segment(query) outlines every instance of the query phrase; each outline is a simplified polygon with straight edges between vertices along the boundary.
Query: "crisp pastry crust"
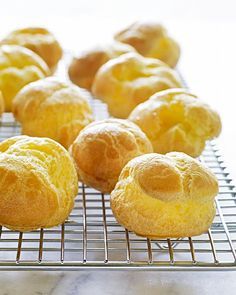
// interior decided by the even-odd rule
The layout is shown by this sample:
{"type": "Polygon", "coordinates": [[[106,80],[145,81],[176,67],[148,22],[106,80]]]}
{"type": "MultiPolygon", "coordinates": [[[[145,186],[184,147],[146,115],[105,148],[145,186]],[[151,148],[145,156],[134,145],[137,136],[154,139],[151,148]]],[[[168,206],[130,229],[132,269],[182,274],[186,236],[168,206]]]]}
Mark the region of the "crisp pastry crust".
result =
{"type": "Polygon", "coordinates": [[[72,160],[69,154],[61,145],[50,139],[46,138],[33,138],[26,136],[16,136],[8,139],[0,143],[0,225],[7,227],[13,230],[25,231],[29,231],[43,227],[50,227],[55,226],[63,222],[67,217],[71,211],[74,205],[74,199],[77,194],[78,188],[78,183],[76,171],[72,160]]]}
{"type": "Polygon", "coordinates": [[[99,68],[104,64],[111,59],[119,56],[123,54],[131,52],[135,52],[135,49],[127,44],[124,44],[119,42],[115,42],[111,44],[104,46],[98,46],[82,53],[76,57],[74,57],[69,67],[68,72],[70,78],[73,83],[79,86],[91,91],[92,83],[93,85],[94,78],[99,68]]]}
{"type": "Polygon", "coordinates": [[[49,70],[47,66],[43,60],[36,54],[30,50],[26,48],[20,46],[12,45],[2,45],[0,48],[0,91],[2,92],[5,104],[5,111],[10,112],[12,107],[12,101],[15,96],[20,89],[30,82],[38,80],[44,78],[49,75],[49,70]]]}
{"type": "Polygon", "coordinates": [[[0,92],[0,117],[4,111],[4,102],[3,97],[1,91],[0,92]]]}
{"type": "Polygon", "coordinates": [[[31,50],[40,56],[46,63],[52,72],[54,72],[58,63],[61,58],[63,53],[62,49],[60,45],[51,32],[44,28],[36,27],[31,27],[27,28],[24,28],[16,30],[12,32],[8,35],[0,42],[1,44],[18,45],[25,47],[31,50]]]}
{"type": "Polygon", "coordinates": [[[115,36],[116,40],[130,45],[134,47],[140,54],[146,57],[150,57],[160,59],[171,67],[175,67],[179,59],[180,55],[180,48],[177,42],[172,38],[168,34],[165,28],[161,25],[157,23],[145,22],[136,22],[125,29],[119,32],[115,36]]]}
{"type": "Polygon", "coordinates": [[[159,60],[150,58],[145,58],[136,53],[127,53],[109,61],[100,68],[96,74],[92,89],[93,94],[98,98],[107,103],[110,114],[116,117],[123,118],[127,118],[129,114],[137,105],[146,100],[153,94],[162,90],[171,88],[182,87],[182,84],[178,75],[175,71],[159,60]]]}
{"type": "Polygon", "coordinates": [[[55,78],[50,77],[30,84],[24,87],[15,98],[13,102],[13,113],[15,117],[22,125],[22,134],[33,136],[48,137],[60,142],[64,147],[68,148],[82,129],[92,121],[92,110],[89,104],[87,93],[76,86],[60,81],[55,78]]]}
{"type": "Polygon", "coordinates": [[[133,158],[142,154],[152,152],[152,147],[150,142],[140,128],[133,123],[126,120],[114,119],[108,119],[92,123],[83,129],[72,145],[70,151],[75,161],[79,178],[86,184],[102,192],[111,192],[115,185],[122,169],[127,162],[133,158]]]}
{"type": "Polygon", "coordinates": [[[178,238],[199,235],[205,232],[210,227],[215,215],[215,209],[214,198],[218,192],[218,184],[217,179],[211,171],[201,163],[183,153],[173,152],[165,155],[155,154],[148,154],[137,157],[129,162],[123,169],[120,175],[119,180],[111,194],[111,207],[114,215],[120,224],[139,235],[151,238],[178,238]]]}
{"type": "Polygon", "coordinates": [[[129,119],[137,124],[146,134],[152,143],[155,152],[164,154],[171,151],[177,151],[184,152],[194,157],[200,156],[205,146],[206,141],[218,136],[221,131],[221,121],[217,112],[200,99],[185,89],[170,89],[155,94],[147,101],[137,106],[132,112],[129,117],[129,119]]]}

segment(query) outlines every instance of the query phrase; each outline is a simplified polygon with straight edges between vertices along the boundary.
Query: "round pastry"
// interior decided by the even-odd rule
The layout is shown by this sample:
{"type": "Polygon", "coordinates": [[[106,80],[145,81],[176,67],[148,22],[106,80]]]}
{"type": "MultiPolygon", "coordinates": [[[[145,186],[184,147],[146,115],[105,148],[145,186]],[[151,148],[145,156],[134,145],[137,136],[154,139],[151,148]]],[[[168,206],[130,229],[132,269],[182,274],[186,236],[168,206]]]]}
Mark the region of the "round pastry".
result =
{"type": "Polygon", "coordinates": [[[115,185],[122,169],[127,162],[133,158],[142,154],[152,152],[152,146],[144,133],[133,123],[126,120],[114,119],[108,119],[92,123],[84,128],[71,146],[70,151],[75,161],[79,178],[86,184],[104,193],[111,192],[115,185]]]}
{"type": "Polygon", "coordinates": [[[65,83],[54,78],[51,77],[31,83],[23,88],[16,96],[13,102],[13,113],[15,117],[22,125],[22,134],[33,136],[48,137],[60,142],[64,147],[68,148],[82,129],[92,121],[92,111],[88,101],[87,94],[77,86],[65,83]]]}
{"type": "Polygon", "coordinates": [[[68,216],[74,205],[74,199],[77,194],[78,188],[78,183],[76,171],[72,160],[69,154],[61,145],[50,139],[46,138],[33,138],[26,136],[16,136],[8,139],[0,143],[0,225],[4,226],[13,230],[25,231],[29,231],[44,227],[52,227],[61,224],[68,216]]]}
{"type": "Polygon", "coordinates": [[[116,40],[130,45],[134,47],[140,54],[146,57],[150,57],[160,59],[171,67],[175,67],[179,59],[180,53],[180,48],[177,42],[170,37],[164,27],[157,23],[144,23],[136,22],[127,28],[116,34],[115,37],[116,40]]]}
{"type": "Polygon", "coordinates": [[[202,152],[205,146],[206,141],[218,136],[221,130],[221,121],[217,112],[215,111],[208,105],[185,89],[170,89],[155,94],[148,100],[135,108],[130,115],[129,119],[137,124],[146,134],[152,143],[155,152],[164,154],[171,151],[177,151],[184,152],[189,155],[195,157],[199,156],[202,152]]]}
{"type": "Polygon", "coordinates": [[[62,49],[60,45],[53,35],[47,29],[43,28],[33,27],[25,28],[16,30],[12,32],[1,41],[2,44],[19,45],[27,48],[33,51],[39,55],[46,63],[52,72],[55,70],[58,62],[62,56],[62,49]]]}
{"type": "Polygon", "coordinates": [[[0,92],[0,117],[4,111],[4,102],[3,97],[1,91],[0,92]]]}
{"type": "Polygon", "coordinates": [[[118,222],[129,230],[134,232],[138,235],[144,236],[150,238],[175,238],[188,237],[202,234],[210,227],[215,215],[215,209],[214,198],[218,192],[218,183],[214,174],[207,168],[196,160],[182,153],[173,152],[165,155],[155,154],[156,153],[143,155],[132,160],[123,168],[115,188],[111,194],[111,207],[114,215],[118,222]]]}
{"type": "Polygon", "coordinates": [[[30,50],[26,48],[20,46],[12,45],[2,45],[0,48],[0,91],[2,92],[5,103],[5,111],[11,111],[12,105],[12,101],[15,96],[20,89],[27,84],[31,82],[36,80],[41,79],[49,75],[49,70],[47,66],[43,60],[36,54],[30,50]]]}
{"type": "Polygon", "coordinates": [[[101,66],[109,60],[113,58],[117,57],[125,53],[132,52],[136,50],[129,45],[117,42],[114,43],[106,46],[93,48],[90,50],[82,53],[77,57],[73,59],[69,67],[68,72],[70,78],[72,82],[81,87],[91,90],[92,84],[96,73],[101,66]]]}
{"type": "Polygon", "coordinates": [[[164,63],[156,59],[145,58],[136,53],[127,53],[109,61],[100,68],[96,74],[92,89],[94,95],[108,104],[108,108],[111,115],[121,118],[127,118],[129,114],[137,105],[146,100],[153,94],[162,90],[171,88],[182,87],[182,84],[179,77],[175,71],[171,69],[164,63]]]}

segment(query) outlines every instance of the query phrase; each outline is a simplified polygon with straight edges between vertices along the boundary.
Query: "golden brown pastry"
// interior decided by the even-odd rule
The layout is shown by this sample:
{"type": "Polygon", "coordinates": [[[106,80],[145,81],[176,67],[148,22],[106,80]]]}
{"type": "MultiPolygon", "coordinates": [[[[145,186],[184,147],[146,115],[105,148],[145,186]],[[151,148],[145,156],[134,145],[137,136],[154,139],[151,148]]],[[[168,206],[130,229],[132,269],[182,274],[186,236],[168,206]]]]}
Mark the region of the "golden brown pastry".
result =
{"type": "Polygon", "coordinates": [[[69,154],[61,145],[50,139],[46,138],[33,138],[26,136],[16,136],[8,139],[0,143],[0,225],[7,227],[13,230],[25,231],[29,231],[44,227],[52,227],[61,224],[68,216],[74,205],[74,199],[77,194],[78,188],[78,183],[76,171],[72,160],[69,154]]]}
{"type": "Polygon", "coordinates": [[[92,89],[94,95],[98,98],[107,103],[110,114],[115,117],[123,118],[127,118],[129,114],[137,105],[146,100],[153,94],[159,91],[170,88],[183,87],[179,77],[175,71],[171,69],[164,63],[156,59],[145,58],[136,53],[127,53],[109,61],[100,68],[96,74],[92,89]]]}
{"type": "Polygon", "coordinates": [[[15,96],[20,89],[24,86],[29,83],[43,78],[49,75],[49,70],[47,66],[43,60],[36,54],[30,50],[26,48],[20,46],[12,45],[2,45],[0,48],[0,91],[2,92],[5,103],[5,111],[10,112],[12,107],[12,101],[15,96]]]}
{"type": "Polygon", "coordinates": [[[135,108],[130,115],[129,119],[136,123],[146,134],[152,143],[155,152],[164,154],[171,151],[177,151],[184,152],[189,155],[195,157],[199,156],[202,152],[205,146],[206,141],[218,136],[221,130],[221,121],[217,112],[215,111],[208,105],[185,89],[171,89],[154,94],[149,100],[148,100],[135,108]]]}
{"type": "Polygon", "coordinates": [[[27,48],[33,51],[39,55],[46,63],[52,72],[55,70],[58,62],[62,56],[62,49],[60,45],[51,32],[44,28],[32,27],[24,28],[16,30],[12,32],[1,41],[2,44],[19,45],[27,48]]]}
{"type": "Polygon", "coordinates": [[[82,53],[77,57],[73,59],[69,67],[68,72],[70,78],[72,82],[81,87],[91,90],[92,84],[94,80],[95,75],[99,68],[110,59],[114,58],[126,53],[135,51],[135,49],[129,45],[118,42],[115,42],[109,45],[97,47],[90,50],[82,53]]]}
{"type": "Polygon", "coordinates": [[[171,67],[175,67],[179,59],[180,53],[180,48],[177,42],[169,36],[165,28],[161,25],[157,23],[145,22],[136,22],[120,32],[115,35],[116,40],[130,45],[134,47],[140,54],[146,57],[150,57],[160,59],[171,67]]]}
{"type": "Polygon", "coordinates": [[[123,169],[120,175],[119,180],[115,188],[111,194],[111,207],[114,215],[120,224],[139,235],[151,238],[176,238],[193,236],[202,234],[209,228],[215,215],[215,209],[214,198],[218,192],[218,183],[214,174],[202,164],[196,160],[182,153],[174,152],[164,155],[154,153],[140,156],[130,161],[123,169]]]}
{"type": "Polygon", "coordinates": [[[4,102],[3,97],[1,91],[0,92],[0,117],[4,111],[4,102]]]}
{"type": "Polygon", "coordinates": [[[68,84],[51,77],[49,78],[43,79],[25,86],[18,94],[13,101],[13,113],[15,117],[22,125],[22,134],[33,136],[48,137],[60,142],[64,147],[68,148],[83,128],[92,121],[92,111],[87,98],[87,94],[78,87],[71,84],[68,84]]]}
{"type": "Polygon", "coordinates": [[[83,129],[72,145],[70,150],[76,164],[78,175],[84,183],[102,192],[111,192],[117,181],[120,173],[125,164],[131,159],[142,154],[152,152],[152,148],[151,144],[144,133],[133,123],[126,120],[114,119],[108,119],[92,123],[83,129]]]}

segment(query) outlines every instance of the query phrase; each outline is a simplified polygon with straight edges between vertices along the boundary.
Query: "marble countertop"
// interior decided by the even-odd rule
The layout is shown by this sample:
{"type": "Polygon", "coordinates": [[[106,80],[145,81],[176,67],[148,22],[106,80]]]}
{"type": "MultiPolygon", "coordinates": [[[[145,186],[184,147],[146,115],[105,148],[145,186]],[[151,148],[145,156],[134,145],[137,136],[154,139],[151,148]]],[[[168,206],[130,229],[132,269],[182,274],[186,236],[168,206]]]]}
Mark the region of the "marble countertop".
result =
{"type": "Polygon", "coordinates": [[[0,273],[0,294],[3,295],[91,295],[118,295],[122,294],[129,295],[147,295],[151,294],[170,295],[220,295],[224,294],[231,295],[235,294],[236,286],[235,272],[162,272],[122,271],[93,271],[61,272],[46,272],[6,272],[0,273]]]}
{"type": "MultiPolygon", "coordinates": [[[[205,1],[199,0],[160,1],[156,0],[137,1],[133,0],[126,1],[122,0],[118,1],[98,0],[100,1],[72,0],[63,1],[55,0],[48,1],[44,0],[37,1],[24,0],[24,6],[22,1],[10,0],[1,4],[0,37],[16,27],[34,25],[42,25],[51,29],[65,46],[79,51],[91,45],[107,40],[112,33],[129,23],[138,19],[152,19],[159,20],[165,23],[181,45],[182,53],[180,68],[187,80],[193,91],[210,102],[221,113],[223,124],[223,130],[220,143],[224,156],[233,175],[236,180],[236,160],[235,156],[236,144],[235,128],[236,124],[235,107],[235,76],[236,60],[235,56],[236,48],[235,34],[236,28],[236,6],[235,1],[225,0],[223,6],[222,1],[212,0],[205,1]]],[[[236,272],[188,272],[98,271],[52,272],[42,271],[38,272],[32,271],[28,272],[22,271],[17,272],[3,271],[0,275],[0,295],[58,295],[125,294],[147,294],[190,295],[223,294],[232,295],[236,293],[236,272]]]]}

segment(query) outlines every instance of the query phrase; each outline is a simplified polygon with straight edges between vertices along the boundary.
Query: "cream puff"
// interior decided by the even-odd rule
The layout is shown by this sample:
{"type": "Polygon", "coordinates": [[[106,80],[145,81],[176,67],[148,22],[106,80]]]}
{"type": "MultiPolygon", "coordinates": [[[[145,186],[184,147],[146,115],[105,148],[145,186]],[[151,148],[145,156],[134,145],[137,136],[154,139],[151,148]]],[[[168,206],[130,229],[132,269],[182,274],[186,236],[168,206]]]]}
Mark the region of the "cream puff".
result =
{"type": "Polygon", "coordinates": [[[20,46],[12,45],[2,45],[0,48],[0,90],[3,96],[5,104],[5,111],[10,112],[12,108],[12,100],[22,87],[31,82],[44,78],[49,75],[50,72],[45,62],[36,54],[30,50],[26,48],[20,46]]]}
{"type": "Polygon", "coordinates": [[[177,42],[172,38],[168,34],[167,30],[163,26],[158,23],[148,22],[136,22],[125,29],[119,32],[115,36],[116,40],[132,46],[142,55],[146,57],[156,58],[163,61],[171,67],[175,67],[179,59],[180,55],[180,48],[177,42]]]}
{"type": "Polygon", "coordinates": [[[24,28],[16,30],[12,32],[8,35],[0,42],[1,44],[18,45],[25,47],[31,50],[40,56],[46,63],[51,71],[54,72],[58,63],[62,56],[63,52],[61,47],[59,43],[51,32],[44,28],[36,27],[27,27],[29,28],[24,28]]]}
{"type": "Polygon", "coordinates": [[[67,148],[70,146],[81,130],[93,120],[92,114],[92,110],[89,104],[88,95],[83,90],[76,86],[68,83],[63,82],[55,78],[50,77],[30,84],[26,86],[18,93],[13,102],[13,113],[15,117],[22,125],[22,134],[41,137],[48,137],[57,141],[67,148]]]}
{"type": "Polygon", "coordinates": [[[162,155],[153,153],[140,156],[135,158],[126,164],[120,175],[119,180],[111,194],[111,207],[114,215],[118,222],[129,230],[134,232],[138,235],[150,238],[176,238],[196,236],[206,232],[211,225],[216,212],[214,200],[218,192],[218,181],[214,174],[200,162],[183,153],[172,152],[165,155],[162,155]]]}
{"type": "Polygon", "coordinates": [[[162,90],[171,88],[182,87],[182,83],[178,75],[175,71],[159,60],[150,58],[145,58],[136,53],[127,53],[109,61],[100,68],[97,73],[93,82],[92,91],[95,97],[96,97],[107,103],[110,114],[115,117],[122,118],[127,118],[130,113],[137,105],[146,100],[153,94],[162,90]]]}
{"type": "Polygon", "coordinates": [[[74,200],[78,190],[78,180],[74,164],[69,154],[61,145],[50,139],[24,136],[16,136],[8,139],[0,143],[0,225],[13,230],[23,231],[29,231],[44,227],[46,228],[55,226],[61,224],[68,216],[74,205],[74,200]]]}
{"type": "Polygon", "coordinates": [[[74,159],[79,177],[85,184],[105,193],[111,192],[117,181],[120,173],[125,164],[130,160],[135,157],[143,154],[152,152],[152,146],[145,134],[141,130],[140,128],[130,121],[118,119],[108,119],[92,123],[82,130],[70,148],[70,152],[74,159]]]}
{"type": "Polygon", "coordinates": [[[111,59],[119,56],[123,54],[131,52],[135,52],[135,49],[127,44],[124,44],[119,42],[115,42],[109,45],[95,47],[89,50],[82,53],[76,57],[74,57],[68,69],[68,73],[71,81],[75,84],[90,91],[96,74],[99,68],[105,63],[111,59]]]}
{"type": "Polygon", "coordinates": [[[205,146],[206,141],[217,137],[221,131],[221,122],[219,114],[203,101],[185,89],[169,89],[155,94],[147,101],[137,106],[132,112],[129,117],[129,119],[138,125],[146,134],[152,143],[155,152],[163,154],[172,151],[176,151],[183,152],[194,157],[198,157],[202,152],[205,146]]]}

